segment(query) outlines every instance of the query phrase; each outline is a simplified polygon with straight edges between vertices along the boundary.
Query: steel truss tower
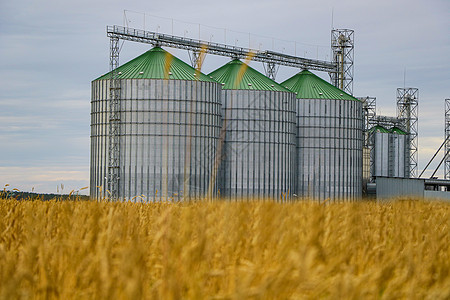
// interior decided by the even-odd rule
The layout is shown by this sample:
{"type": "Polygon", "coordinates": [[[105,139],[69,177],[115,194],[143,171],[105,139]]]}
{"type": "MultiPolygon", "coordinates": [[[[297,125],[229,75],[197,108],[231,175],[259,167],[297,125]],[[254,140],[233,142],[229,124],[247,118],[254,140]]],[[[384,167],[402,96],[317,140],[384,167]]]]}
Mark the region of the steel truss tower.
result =
{"type": "MultiPolygon", "coordinates": [[[[448,154],[450,150],[450,99],[445,99],[445,141],[446,139],[445,146],[445,150],[444,155],[448,154]]],[[[450,156],[445,157],[444,172],[444,179],[450,179],[450,156]]]]}
{"type": "Polygon", "coordinates": [[[269,63],[263,63],[263,66],[265,70],[266,76],[273,80],[275,80],[277,72],[278,72],[279,66],[272,62],[267,62],[269,63]]]}
{"type": "Polygon", "coordinates": [[[415,179],[418,175],[418,106],[419,92],[417,88],[397,88],[397,114],[398,118],[404,120],[404,127],[406,131],[409,135],[409,145],[410,167],[410,177],[415,179]]]}
{"type": "Polygon", "coordinates": [[[199,59],[200,59],[200,51],[196,50],[191,50],[193,51],[188,51],[189,56],[191,63],[191,65],[193,68],[197,68],[199,59]]]}
{"type": "Polygon", "coordinates": [[[376,119],[376,98],[367,96],[368,97],[357,97],[363,104],[364,131],[364,145],[363,155],[368,155],[368,156],[369,164],[367,165],[363,164],[363,168],[365,173],[365,178],[370,181],[373,179],[371,174],[373,174],[374,162],[373,155],[374,157],[374,148],[373,139],[371,138],[371,134],[370,129],[377,124],[376,119]]]}
{"type": "MultiPolygon", "coordinates": [[[[371,128],[377,124],[376,121],[376,97],[370,97],[366,96],[368,97],[358,97],[358,98],[362,103],[363,101],[363,107],[364,127],[364,133],[368,133],[371,128]]],[[[364,145],[365,146],[369,146],[368,136],[365,136],[364,145]]]]}
{"type": "Polygon", "coordinates": [[[119,196],[120,166],[120,92],[121,88],[117,69],[119,65],[119,39],[115,37],[110,37],[110,77],[109,121],[108,152],[108,169],[107,186],[111,199],[116,200],[119,196]]]}
{"type": "Polygon", "coordinates": [[[354,31],[347,29],[332,29],[331,40],[332,59],[333,63],[337,65],[337,71],[330,73],[331,81],[332,84],[353,96],[353,82],[354,60],[354,31]]]}

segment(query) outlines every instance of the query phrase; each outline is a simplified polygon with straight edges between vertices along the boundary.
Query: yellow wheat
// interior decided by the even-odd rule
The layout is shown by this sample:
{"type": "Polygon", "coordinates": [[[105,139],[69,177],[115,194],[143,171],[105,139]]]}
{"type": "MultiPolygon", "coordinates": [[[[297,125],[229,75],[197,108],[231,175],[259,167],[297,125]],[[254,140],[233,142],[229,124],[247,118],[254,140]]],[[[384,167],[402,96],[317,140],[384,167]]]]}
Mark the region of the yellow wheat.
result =
{"type": "Polygon", "coordinates": [[[196,201],[172,203],[131,203],[75,201],[20,201],[1,199],[0,207],[0,299],[7,299],[284,299],[450,299],[449,203],[414,201],[339,203],[320,204],[308,201],[285,203],[270,201],[196,201]]]}

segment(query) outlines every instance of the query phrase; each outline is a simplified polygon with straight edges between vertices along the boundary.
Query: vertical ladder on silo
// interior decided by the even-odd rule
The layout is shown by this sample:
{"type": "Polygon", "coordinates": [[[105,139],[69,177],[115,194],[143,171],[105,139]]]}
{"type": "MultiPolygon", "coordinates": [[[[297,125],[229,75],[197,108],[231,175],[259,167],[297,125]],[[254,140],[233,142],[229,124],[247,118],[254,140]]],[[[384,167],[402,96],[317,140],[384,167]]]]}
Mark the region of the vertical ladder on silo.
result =
{"type": "Polygon", "coordinates": [[[115,37],[110,37],[110,85],[109,114],[108,159],[108,168],[107,185],[111,200],[117,200],[119,197],[120,149],[120,81],[118,77],[119,55],[119,38],[115,37]]]}
{"type": "Polygon", "coordinates": [[[388,176],[390,177],[394,177],[395,170],[394,161],[394,153],[395,147],[394,138],[393,134],[389,133],[388,134],[388,176]]]}

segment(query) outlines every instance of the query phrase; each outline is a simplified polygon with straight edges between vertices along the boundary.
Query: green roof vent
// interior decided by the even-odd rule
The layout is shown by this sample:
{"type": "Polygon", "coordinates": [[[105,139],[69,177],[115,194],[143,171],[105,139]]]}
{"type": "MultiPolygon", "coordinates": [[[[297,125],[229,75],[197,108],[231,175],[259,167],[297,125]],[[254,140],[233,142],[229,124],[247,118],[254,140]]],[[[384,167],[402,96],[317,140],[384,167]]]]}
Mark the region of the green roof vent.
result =
{"type": "Polygon", "coordinates": [[[238,90],[254,90],[277,91],[289,92],[289,90],[254,69],[237,59],[235,59],[209,74],[209,75],[221,84],[223,89],[238,90]]]}
{"type": "MultiPolygon", "coordinates": [[[[197,78],[195,69],[186,63],[175,57],[173,55],[159,47],[154,47],[154,48],[126,63],[117,68],[119,79],[163,79],[186,80],[194,81],[195,80],[215,82],[215,81],[201,72],[197,78]]],[[[98,80],[110,79],[110,72],[96,79],[98,80]]]]}
{"type": "Polygon", "coordinates": [[[341,90],[319,77],[307,70],[303,70],[297,74],[292,77],[281,83],[281,85],[296,93],[296,97],[300,99],[321,99],[344,100],[350,100],[359,101],[358,99],[352,96],[341,90]]]}

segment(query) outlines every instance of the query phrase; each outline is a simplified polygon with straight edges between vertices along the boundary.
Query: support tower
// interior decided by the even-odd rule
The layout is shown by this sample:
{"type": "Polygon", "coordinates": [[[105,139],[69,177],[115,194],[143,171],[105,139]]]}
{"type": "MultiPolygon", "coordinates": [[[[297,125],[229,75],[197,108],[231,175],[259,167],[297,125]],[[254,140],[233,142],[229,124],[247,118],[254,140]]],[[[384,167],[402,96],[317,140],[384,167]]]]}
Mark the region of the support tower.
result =
{"type": "Polygon", "coordinates": [[[197,68],[200,57],[200,51],[198,50],[190,50],[192,51],[188,51],[189,56],[191,64],[191,65],[193,68],[197,68]]]}
{"type": "Polygon", "coordinates": [[[119,192],[120,154],[120,81],[118,77],[117,69],[119,65],[119,38],[115,37],[110,37],[110,69],[111,73],[110,83],[109,116],[108,159],[108,167],[107,190],[111,193],[110,197],[115,200],[118,199],[119,192]]]}
{"type": "Polygon", "coordinates": [[[410,167],[410,177],[415,179],[418,175],[418,106],[419,92],[417,88],[397,88],[397,117],[404,120],[404,127],[406,131],[409,135],[409,145],[410,167]]]}
{"type": "Polygon", "coordinates": [[[269,63],[263,63],[263,65],[265,72],[266,76],[273,80],[275,80],[275,78],[279,68],[276,64],[272,62],[267,62],[269,63]]]}
{"type": "MultiPolygon", "coordinates": [[[[444,155],[448,154],[450,150],[450,99],[445,99],[445,141],[446,139],[445,146],[445,150],[444,155]]],[[[445,160],[444,169],[444,179],[450,180],[450,157],[446,156],[445,160]]]]}
{"type": "Polygon", "coordinates": [[[354,30],[344,29],[333,29],[331,36],[331,42],[332,58],[333,62],[337,67],[336,71],[330,73],[331,81],[332,84],[353,96],[353,88],[354,44],[354,30]]]}
{"type": "Polygon", "coordinates": [[[373,166],[374,162],[372,158],[373,157],[374,145],[373,140],[371,137],[371,130],[373,126],[377,125],[376,114],[376,98],[367,96],[368,97],[357,97],[363,104],[364,133],[363,158],[363,178],[369,182],[371,182],[373,179],[371,172],[374,168],[373,166]]]}
{"type": "MultiPolygon", "coordinates": [[[[364,127],[364,133],[368,133],[371,128],[377,124],[376,119],[376,97],[372,97],[366,96],[368,97],[358,97],[358,98],[362,103],[363,101],[363,107],[364,127]]],[[[368,137],[365,137],[364,146],[369,146],[369,144],[368,137]]]]}

